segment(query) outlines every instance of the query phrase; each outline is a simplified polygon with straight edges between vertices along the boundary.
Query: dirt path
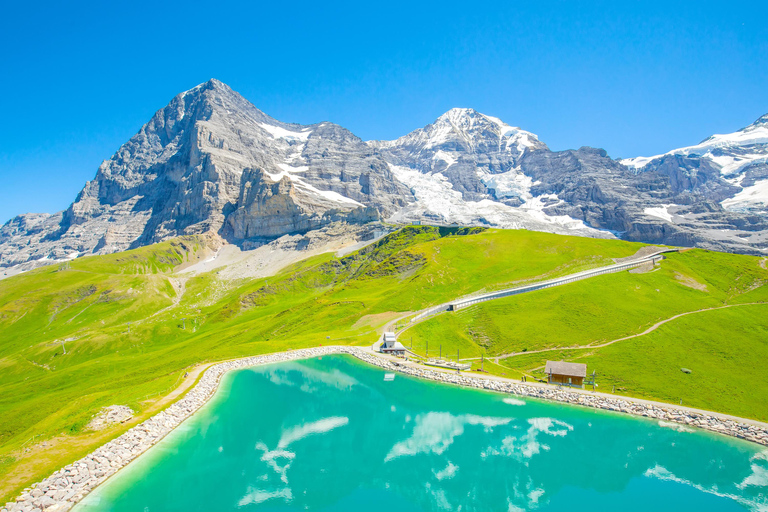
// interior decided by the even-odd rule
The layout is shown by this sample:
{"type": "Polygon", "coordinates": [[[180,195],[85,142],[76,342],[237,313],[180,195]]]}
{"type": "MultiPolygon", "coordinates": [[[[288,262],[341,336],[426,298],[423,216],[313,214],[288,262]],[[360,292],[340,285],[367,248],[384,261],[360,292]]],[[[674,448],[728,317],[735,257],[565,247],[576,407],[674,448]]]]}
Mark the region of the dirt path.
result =
{"type": "Polygon", "coordinates": [[[186,282],[188,278],[184,277],[166,277],[174,290],[175,295],[172,299],[173,303],[166,307],[157,311],[148,318],[152,318],[161,314],[166,311],[178,306],[186,290],[186,282]]]}
{"type": "MultiPolygon", "coordinates": [[[[681,317],[693,314],[733,307],[766,304],[758,302],[754,303],[735,304],[692,311],[679,314],[658,322],[647,329],[643,332],[599,344],[592,344],[551,348],[521,352],[506,353],[495,357],[485,358],[492,359],[498,364],[499,360],[523,355],[565,350],[585,349],[602,348],[618,342],[646,335],[654,331],[661,326],[665,324],[681,317]]],[[[463,360],[478,360],[481,358],[468,358],[463,360]]]]}
{"type": "Polygon", "coordinates": [[[18,493],[19,487],[31,481],[36,481],[47,476],[67,463],[84,456],[100,446],[117,437],[129,429],[156,414],[184,395],[196,383],[203,372],[214,363],[206,363],[190,369],[179,385],[168,394],[149,402],[148,407],[125,423],[100,431],[74,436],[62,435],[39,442],[25,449],[21,455],[16,451],[13,455],[18,457],[10,469],[0,480],[0,496],[9,496],[18,493]]]}

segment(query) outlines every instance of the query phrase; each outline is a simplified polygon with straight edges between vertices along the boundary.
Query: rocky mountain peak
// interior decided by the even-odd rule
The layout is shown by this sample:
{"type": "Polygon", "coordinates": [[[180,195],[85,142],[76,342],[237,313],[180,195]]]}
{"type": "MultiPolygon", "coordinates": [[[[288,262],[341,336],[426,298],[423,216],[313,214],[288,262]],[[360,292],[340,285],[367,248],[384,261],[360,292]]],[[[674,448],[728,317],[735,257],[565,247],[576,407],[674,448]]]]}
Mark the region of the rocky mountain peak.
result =
{"type": "Polygon", "coordinates": [[[750,126],[754,127],[759,126],[768,126],[768,113],[759,118],[753,123],[750,126]]]}

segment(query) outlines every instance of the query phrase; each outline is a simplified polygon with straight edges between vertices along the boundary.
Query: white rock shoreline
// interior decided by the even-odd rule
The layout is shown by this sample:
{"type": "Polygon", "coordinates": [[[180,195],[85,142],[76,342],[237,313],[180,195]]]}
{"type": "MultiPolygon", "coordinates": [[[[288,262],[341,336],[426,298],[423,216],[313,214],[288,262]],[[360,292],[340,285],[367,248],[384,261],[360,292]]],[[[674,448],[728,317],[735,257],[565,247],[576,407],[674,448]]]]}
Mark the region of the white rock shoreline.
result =
{"type": "Polygon", "coordinates": [[[451,384],[620,412],[704,429],[768,446],[768,428],[670,406],[661,406],[570,391],[559,388],[540,387],[513,382],[445,372],[399,364],[376,355],[368,349],[357,347],[330,346],[297,350],[239,359],[216,364],[207,369],[198,384],[180,400],[161,412],[132,428],[117,438],[103,445],[87,456],[55,472],[50,476],[26,489],[16,500],[0,508],[0,512],[57,512],[69,510],[95,488],[163,438],[199,409],[213,396],[223,375],[229,371],[254,366],[334,354],[349,354],[363,361],[387,370],[451,384]]]}

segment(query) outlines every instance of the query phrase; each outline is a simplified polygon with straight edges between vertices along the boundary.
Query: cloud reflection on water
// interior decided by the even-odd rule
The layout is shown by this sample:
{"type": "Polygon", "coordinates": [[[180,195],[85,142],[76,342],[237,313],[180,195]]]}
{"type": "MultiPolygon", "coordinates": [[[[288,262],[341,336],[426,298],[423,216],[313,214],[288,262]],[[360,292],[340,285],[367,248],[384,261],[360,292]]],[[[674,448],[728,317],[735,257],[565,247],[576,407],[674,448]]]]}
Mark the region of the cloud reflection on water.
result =
{"type": "Polygon", "coordinates": [[[466,425],[482,425],[488,431],[498,426],[507,424],[511,422],[512,418],[497,418],[472,415],[453,415],[447,412],[429,412],[425,414],[416,415],[415,424],[411,437],[395,444],[385,458],[386,462],[398,457],[426,453],[442,454],[453,442],[456,437],[464,433],[466,425]]]}
{"type": "Polygon", "coordinates": [[[255,449],[263,452],[260,460],[268,465],[286,486],[280,491],[270,491],[253,487],[249,487],[246,493],[239,502],[239,507],[254,503],[259,503],[277,498],[281,498],[288,503],[294,497],[288,483],[288,471],[296,457],[296,453],[287,449],[290,445],[315,434],[322,434],[349,424],[349,417],[329,417],[308,423],[294,426],[283,431],[277,446],[274,450],[270,450],[266,443],[260,441],[255,445],[255,449]]]}

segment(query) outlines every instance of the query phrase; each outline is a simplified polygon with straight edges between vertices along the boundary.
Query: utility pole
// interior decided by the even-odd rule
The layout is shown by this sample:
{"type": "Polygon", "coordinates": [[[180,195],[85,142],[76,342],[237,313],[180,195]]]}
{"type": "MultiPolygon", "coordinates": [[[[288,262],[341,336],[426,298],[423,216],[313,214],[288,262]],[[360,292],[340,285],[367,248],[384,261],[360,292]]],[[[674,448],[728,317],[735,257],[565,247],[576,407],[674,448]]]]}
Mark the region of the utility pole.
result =
{"type": "Polygon", "coordinates": [[[481,372],[484,371],[483,366],[484,360],[484,356],[485,355],[481,354],[481,372]]]}
{"type": "Polygon", "coordinates": [[[459,350],[457,347],[457,365],[459,362],[459,350]]]}
{"type": "Polygon", "coordinates": [[[426,341],[426,357],[428,360],[428,338],[426,341]]]}

